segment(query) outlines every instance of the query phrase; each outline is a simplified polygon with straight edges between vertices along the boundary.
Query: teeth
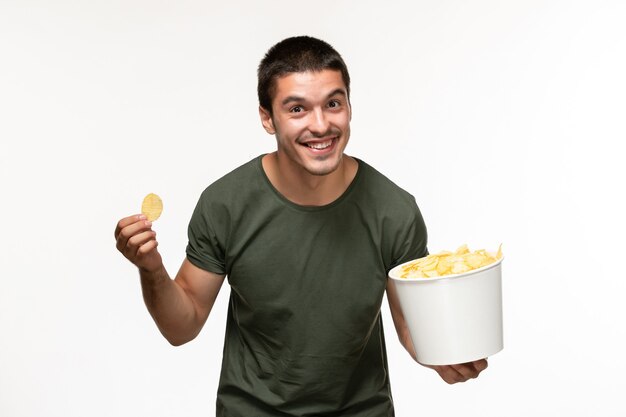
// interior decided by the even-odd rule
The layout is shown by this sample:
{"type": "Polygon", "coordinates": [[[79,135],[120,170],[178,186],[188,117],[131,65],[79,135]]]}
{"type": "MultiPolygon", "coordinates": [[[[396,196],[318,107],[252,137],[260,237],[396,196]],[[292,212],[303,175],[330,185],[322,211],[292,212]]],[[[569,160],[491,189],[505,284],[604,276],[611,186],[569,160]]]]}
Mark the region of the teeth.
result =
{"type": "Polygon", "coordinates": [[[309,147],[317,150],[321,150],[327,148],[332,144],[332,140],[330,140],[326,142],[314,143],[310,143],[306,145],[309,147]]]}

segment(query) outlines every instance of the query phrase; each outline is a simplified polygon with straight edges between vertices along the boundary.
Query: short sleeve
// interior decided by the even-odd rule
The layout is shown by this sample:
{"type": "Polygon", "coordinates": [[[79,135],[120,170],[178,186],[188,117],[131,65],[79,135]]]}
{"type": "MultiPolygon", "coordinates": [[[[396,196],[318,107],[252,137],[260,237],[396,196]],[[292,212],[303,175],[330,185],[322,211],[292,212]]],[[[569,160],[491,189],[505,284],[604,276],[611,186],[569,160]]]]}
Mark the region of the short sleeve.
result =
{"type": "Polygon", "coordinates": [[[188,244],[186,250],[187,257],[191,263],[198,267],[207,271],[222,274],[226,274],[225,259],[225,251],[222,242],[224,240],[219,238],[213,225],[216,213],[211,212],[212,205],[205,191],[200,198],[194,211],[188,227],[188,244]]]}
{"type": "Polygon", "coordinates": [[[411,207],[404,223],[405,226],[397,232],[397,238],[394,245],[394,250],[392,256],[392,262],[389,270],[400,264],[428,255],[427,242],[427,231],[423,217],[413,198],[411,207]]]}

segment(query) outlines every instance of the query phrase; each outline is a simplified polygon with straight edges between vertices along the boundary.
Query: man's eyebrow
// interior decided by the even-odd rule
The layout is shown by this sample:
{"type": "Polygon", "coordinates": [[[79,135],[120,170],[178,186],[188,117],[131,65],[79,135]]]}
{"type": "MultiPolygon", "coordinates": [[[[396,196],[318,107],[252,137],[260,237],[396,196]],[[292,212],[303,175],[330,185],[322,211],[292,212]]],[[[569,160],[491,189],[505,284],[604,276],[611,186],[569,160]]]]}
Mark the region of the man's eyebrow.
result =
{"type": "Polygon", "coordinates": [[[340,95],[346,97],[347,95],[344,89],[340,88],[338,88],[334,90],[329,94],[328,94],[327,98],[330,98],[336,95],[340,95]]]}
{"type": "MultiPolygon", "coordinates": [[[[292,102],[302,102],[306,101],[304,97],[292,95],[293,96],[289,96],[282,100],[281,105],[285,105],[292,102]]],[[[347,94],[346,94],[345,90],[341,88],[337,88],[327,95],[327,98],[330,98],[334,96],[339,95],[346,97],[347,94]]]]}
{"type": "Polygon", "coordinates": [[[291,102],[300,102],[304,101],[304,98],[299,96],[293,96],[293,95],[285,98],[281,103],[283,106],[291,102]]]}

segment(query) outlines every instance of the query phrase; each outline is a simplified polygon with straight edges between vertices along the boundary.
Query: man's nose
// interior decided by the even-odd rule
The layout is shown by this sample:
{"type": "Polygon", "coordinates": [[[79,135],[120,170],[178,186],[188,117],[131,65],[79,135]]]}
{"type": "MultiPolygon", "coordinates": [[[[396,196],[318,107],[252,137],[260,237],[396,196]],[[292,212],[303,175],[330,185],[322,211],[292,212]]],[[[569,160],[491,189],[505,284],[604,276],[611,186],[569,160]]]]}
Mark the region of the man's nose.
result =
{"type": "Polygon", "coordinates": [[[328,130],[329,126],[329,122],[325,113],[323,109],[317,107],[311,114],[312,117],[310,123],[309,129],[312,133],[321,135],[325,134],[328,130]]]}

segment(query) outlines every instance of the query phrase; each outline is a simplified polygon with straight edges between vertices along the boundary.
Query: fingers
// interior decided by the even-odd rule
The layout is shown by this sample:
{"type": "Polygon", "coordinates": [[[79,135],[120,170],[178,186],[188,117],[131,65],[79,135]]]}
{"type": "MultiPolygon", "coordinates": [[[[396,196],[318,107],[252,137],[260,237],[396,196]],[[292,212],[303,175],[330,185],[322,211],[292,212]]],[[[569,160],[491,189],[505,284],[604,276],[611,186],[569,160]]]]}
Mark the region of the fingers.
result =
{"type": "Polygon", "coordinates": [[[142,257],[149,254],[150,252],[158,246],[158,241],[155,240],[157,239],[152,239],[140,245],[137,251],[137,255],[138,257],[142,257]]]}
{"type": "Polygon", "coordinates": [[[156,234],[151,228],[153,223],[148,221],[144,215],[133,215],[120,220],[116,226],[115,232],[116,246],[119,251],[133,264],[143,271],[155,271],[162,267],[162,259],[157,249],[158,243],[156,239],[156,234]]]}
{"type": "Polygon", "coordinates": [[[470,379],[476,378],[481,372],[487,368],[488,364],[486,359],[482,359],[476,361],[460,364],[441,366],[435,366],[433,367],[444,381],[449,384],[452,384],[461,382],[465,382],[470,379]]]}
{"type": "Polygon", "coordinates": [[[134,215],[121,220],[118,224],[116,230],[116,246],[119,251],[132,262],[135,263],[137,256],[147,253],[157,246],[153,244],[143,247],[148,243],[152,241],[156,242],[156,233],[151,230],[152,223],[146,219],[144,215],[134,215]]]}
{"type": "Polygon", "coordinates": [[[472,364],[478,373],[482,372],[483,371],[488,368],[488,363],[487,359],[483,359],[479,360],[472,362],[472,364]]]}
{"type": "Polygon", "coordinates": [[[138,255],[147,253],[153,248],[152,245],[144,248],[147,244],[152,242],[156,242],[156,233],[151,230],[146,230],[131,237],[127,240],[126,247],[129,253],[138,255]]]}
{"type": "Polygon", "coordinates": [[[122,219],[117,223],[114,234],[115,239],[117,240],[121,230],[128,226],[141,220],[145,220],[147,218],[142,214],[137,214],[122,219]]]}
{"type": "Polygon", "coordinates": [[[446,365],[442,366],[435,366],[434,368],[445,382],[449,384],[452,384],[460,382],[464,382],[468,379],[461,373],[456,369],[454,365],[446,365]]]}
{"type": "Polygon", "coordinates": [[[464,382],[470,379],[476,378],[479,374],[471,363],[469,364],[462,364],[452,365],[452,367],[461,377],[456,379],[456,382],[464,382]]]}

